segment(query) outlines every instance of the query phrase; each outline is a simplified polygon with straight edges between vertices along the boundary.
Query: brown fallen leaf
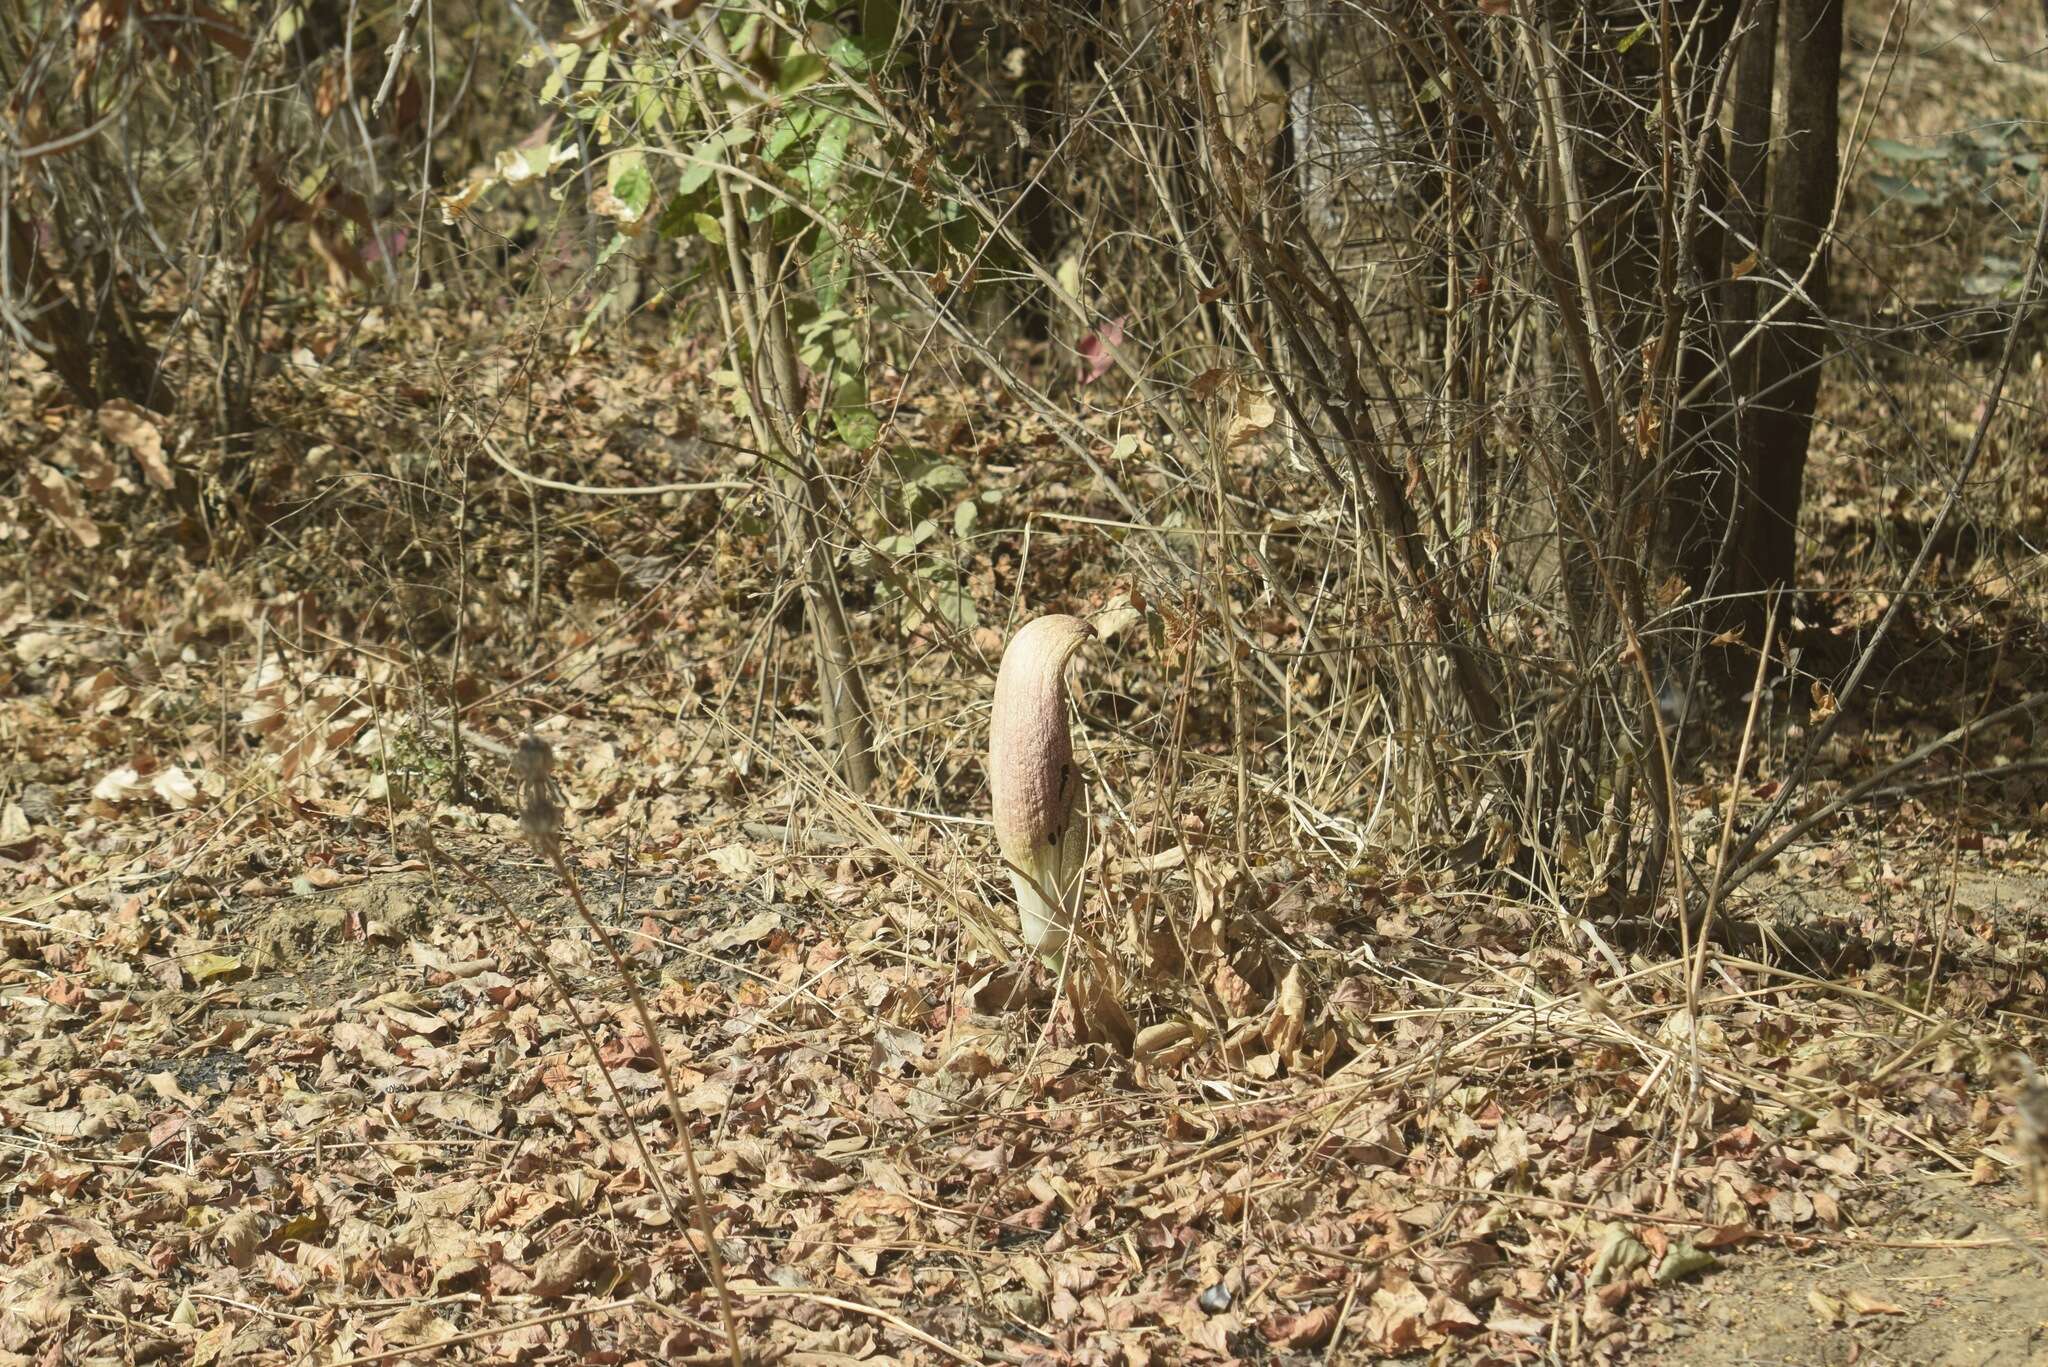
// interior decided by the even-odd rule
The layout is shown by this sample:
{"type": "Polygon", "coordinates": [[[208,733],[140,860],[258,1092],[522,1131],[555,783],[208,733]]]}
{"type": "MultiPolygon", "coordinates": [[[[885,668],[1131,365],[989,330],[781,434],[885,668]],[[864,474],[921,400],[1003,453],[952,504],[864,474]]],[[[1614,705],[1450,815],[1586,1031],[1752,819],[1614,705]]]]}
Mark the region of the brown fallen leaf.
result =
{"type": "Polygon", "coordinates": [[[1211,985],[1233,1019],[1243,1019],[1259,1013],[1265,1005],[1265,999],[1255,988],[1237,973],[1227,961],[1218,961],[1214,972],[1211,985]]]}
{"type": "Polygon", "coordinates": [[[166,1071],[146,1075],[145,1080],[159,1097],[175,1102],[197,1111],[200,1103],[180,1086],[175,1074],[166,1071]]]}
{"type": "Polygon", "coordinates": [[[102,435],[129,451],[151,484],[162,490],[171,490],[176,482],[165,458],[162,435],[156,424],[135,405],[123,400],[115,400],[101,406],[97,418],[102,435]]]}
{"type": "Polygon", "coordinates": [[[193,1342],[189,1361],[192,1367],[209,1367],[220,1361],[234,1338],[235,1326],[232,1322],[224,1320],[207,1329],[193,1342]]]}
{"type": "Polygon", "coordinates": [[[457,1332],[453,1325],[435,1315],[431,1309],[423,1305],[413,1305],[398,1312],[377,1326],[377,1331],[390,1345],[413,1346],[444,1342],[455,1337],[457,1332]]]}
{"type": "Polygon", "coordinates": [[[1321,1347],[1329,1338],[1343,1309],[1342,1302],[1332,1302],[1301,1313],[1275,1316],[1263,1322],[1262,1333],[1271,1347],[1300,1350],[1321,1347]]]}
{"type": "Polygon", "coordinates": [[[1856,1289],[1850,1289],[1844,1293],[1843,1299],[1849,1308],[1862,1315],[1902,1315],[1907,1313],[1903,1308],[1893,1303],[1882,1300],[1866,1292],[1856,1289]]]}
{"type": "Polygon", "coordinates": [[[611,1268],[610,1259],[588,1243],[578,1240],[556,1248],[545,1254],[535,1266],[530,1291],[541,1299],[551,1299],[565,1294],[579,1286],[596,1281],[611,1268]]]}
{"type": "Polygon", "coordinates": [[[40,462],[30,461],[25,486],[32,500],[42,507],[51,520],[68,532],[81,546],[90,549],[100,545],[101,535],[96,525],[86,511],[72,483],[58,470],[40,462]]]}
{"type": "Polygon", "coordinates": [[[213,1244],[229,1264],[237,1268],[246,1268],[263,1240],[263,1218],[258,1212],[245,1210],[229,1215],[216,1226],[212,1238],[213,1244]]]}

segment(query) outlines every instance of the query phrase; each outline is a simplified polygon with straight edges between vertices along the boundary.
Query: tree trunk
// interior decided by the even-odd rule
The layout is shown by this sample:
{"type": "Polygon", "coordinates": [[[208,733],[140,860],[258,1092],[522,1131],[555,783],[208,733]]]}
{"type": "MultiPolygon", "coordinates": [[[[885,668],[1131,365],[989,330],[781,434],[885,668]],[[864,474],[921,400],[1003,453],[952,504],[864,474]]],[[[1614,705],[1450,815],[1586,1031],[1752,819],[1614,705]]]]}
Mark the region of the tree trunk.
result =
{"type": "Polygon", "coordinates": [[[1757,340],[1755,389],[1749,397],[1751,422],[1744,425],[1742,463],[1747,485],[1736,546],[1740,588],[1746,592],[1743,617],[1760,630],[1768,593],[1793,586],[1796,569],[1796,531],[1826,336],[1823,312],[1828,304],[1828,265],[1825,235],[1833,212],[1839,164],[1839,92],[1843,31],[1843,0],[1783,0],[1788,72],[1784,118],[1770,185],[1767,257],[1771,282],[1799,286],[1757,340]]]}
{"type": "Polygon", "coordinates": [[[1674,505],[1677,567],[1695,600],[1705,606],[1701,626],[1716,633],[1746,620],[1733,569],[1734,523],[1747,480],[1742,474],[1742,452],[1754,449],[1754,417],[1745,404],[1757,391],[1758,344],[1743,342],[1758,316],[1759,266],[1765,229],[1780,0],[1753,0],[1746,24],[1734,39],[1740,44],[1730,95],[1732,118],[1725,163],[1726,277],[1719,270],[1706,278],[1722,281],[1710,297],[1719,307],[1720,354],[1730,358],[1719,393],[1701,404],[1719,410],[1696,446],[1688,450],[1674,505]]]}
{"type": "Polygon", "coordinates": [[[49,364],[79,402],[91,406],[99,401],[88,340],[89,330],[81,312],[42,264],[33,227],[9,206],[5,223],[6,253],[0,264],[6,271],[4,296],[0,296],[0,310],[5,310],[8,321],[16,323],[45,348],[49,364]]]}
{"type": "Polygon", "coordinates": [[[781,483],[785,492],[783,526],[785,541],[795,554],[815,665],[822,724],[830,745],[829,751],[849,789],[858,796],[870,792],[878,777],[874,747],[873,712],[854,648],[830,546],[818,521],[823,499],[816,474],[806,477],[786,477],[781,483]]]}
{"type": "MultiPolygon", "coordinates": [[[[1729,95],[1732,129],[1726,149],[1718,134],[1705,139],[1699,187],[1702,198],[1693,264],[1708,314],[1708,329],[1687,347],[1676,389],[1694,400],[1672,415],[1674,473],[1664,538],[1672,563],[1701,611],[1696,624],[1715,634],[1733,623],[1736,601],[1728,597],[1728,557],[1739,483],[1739,396],[1752,392],[1753,346],[1718,370],[1754,320],[1754,281],[1742,283],[1756,268],[1753,246],[1763,223],[1763,178],[1768,166],[1777,0],[1754,0],[1740,29],[1733,9],[1725,5],[1701,54],[1716,61],[1729,41],[1738,44],[1729,95]]],[[[1687,132],[1688,139],[1722,119],[1722,109],[1706,107],[1704,86],[1687,132]]]]}
{"type": "Polygon", "coordinates": [[[1674,490],[1671,536],[1677,568],[1704,609],[1700,625],[1711,632],[1740,627],[1751,642],[1760,642],[1770,596],[1794,585],[1797,568],[1797,530],[1808,450],[1826,346],[1829,273],[1826,238],[1839,174],[1839,107],[1843,20],[1842,0],[1752,0],[1731,88],[1732,117],[1726,155],[1726,265],[1712,300],[1718,307],[1721,354],[1729,358],[1723,391],[1707,400],[1726,413],[1686,439],[1684,464],[1674,490]],[[1781,29],[1788,67],[1784,105],[1773,111],[1781,29]]]}

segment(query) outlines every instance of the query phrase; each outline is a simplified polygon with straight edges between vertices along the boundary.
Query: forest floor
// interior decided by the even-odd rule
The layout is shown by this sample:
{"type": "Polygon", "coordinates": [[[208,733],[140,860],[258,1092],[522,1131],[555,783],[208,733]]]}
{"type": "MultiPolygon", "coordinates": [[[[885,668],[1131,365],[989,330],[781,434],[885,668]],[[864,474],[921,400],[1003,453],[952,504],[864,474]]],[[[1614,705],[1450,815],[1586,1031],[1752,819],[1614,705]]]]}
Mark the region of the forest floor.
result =
{"type": "MultiPolygon", "coordinates": [[[[647,985],[716,1214],[748,1351],[791,1361],[1347,1361],[1414,1352],[1453,1361],[2031,1362],[2048,1320],[2040,1222],[2023,1197],[1995,1055],[2045,1014],[2035,942],[2044,871],[1997,840],[1989,859],[1830,840],[1759,898],[1882,943],[1939,934],[1948,960],[1931,995],[1885,960],[1803,981],[1790,955],[1771,974],[1723,964],[1704,1076],[1740,1085],[1682,1149],[1656,1069],[1675,1060],[1662,961],[1636,959],[1637,1009],[1590,1009],[1578,986],[1599,973],[1554,946],[1509,953],[1530,926],[1448,886],[1365,894],[1371,925],[1345,919],[1360,889],[1301,879],[1297,930],[1341,939],[1357,971],[1310,1004],[1277,990],[1240,1054],[1198,1037],[1134,1055],[1081,1043],[1044,1002],[1003,1010],[1000,961],[964,953],[944,910],[862,850],[807,854],[745,830],[744,811],[714,805],[705,833],[664,856],[576,841],[581,890],[647,985]]],[[[240,824],[165,820],[185,833],[8,914],[0,1103],[10,1161],[2,1351],[36,1362],[58,1345],[205,1361],[710,1361],[722,1341],[695,1257],[651,1053],[609,964],[547,868],[505,835],[442,836],[436,859],[392,858],[383,832],[282,816],[266,802],[240,824]],[[667,1200],[627,1135],[621,1102],[648,1135],[667,1200]]]]}

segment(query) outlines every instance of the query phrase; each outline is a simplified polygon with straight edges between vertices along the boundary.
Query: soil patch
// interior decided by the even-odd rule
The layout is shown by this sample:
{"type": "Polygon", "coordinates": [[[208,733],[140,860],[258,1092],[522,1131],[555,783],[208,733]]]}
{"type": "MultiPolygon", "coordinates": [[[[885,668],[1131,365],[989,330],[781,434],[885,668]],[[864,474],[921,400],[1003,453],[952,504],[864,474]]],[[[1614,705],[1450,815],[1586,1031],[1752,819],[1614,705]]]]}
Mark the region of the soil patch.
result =
{"type": "Polygon", "coordinates": [[[2013,1186],[1990,1192],[1969,1188],[1960,1177],[1918,1175],[1901,1179],[1896,1202],[1862,1237],[1795,1254],[1784,1249],[1753,1249],[1688,1290],[1673,1294],[1649,1317],[1651,1337],[1665,1340],[1638,1359],[1653,1364],[1713,1363],[1725,1367],[1845,1367],[1849,1364],[1920,1364],[1926,1367],[1990,1367],[1994,1364],[2048,1364],[2048,1262],[2039,1251],[2039,1220],[2007,1198],[2013,1186]]]}

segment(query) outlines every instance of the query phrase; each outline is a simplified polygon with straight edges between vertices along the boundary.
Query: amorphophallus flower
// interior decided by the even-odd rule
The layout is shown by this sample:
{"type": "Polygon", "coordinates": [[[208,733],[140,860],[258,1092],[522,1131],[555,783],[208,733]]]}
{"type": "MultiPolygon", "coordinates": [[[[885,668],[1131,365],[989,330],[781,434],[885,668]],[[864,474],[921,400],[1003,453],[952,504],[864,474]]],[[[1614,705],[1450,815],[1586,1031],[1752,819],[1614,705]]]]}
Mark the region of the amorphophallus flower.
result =
{"type": "Polygon", "coordinates": [[[1081,773],[1074,759],[1067,712],[1067,669],[1078,650],[1097,635],[1087,621],[1068,615],[1047,615],[1030,622],[1017,633],[1006,649],[997,680],[991,722],[989,766],[994,822],[999,847],[1016,891],[1020,930],[1028,947],[1049,961],[1065,947],[1078,908],[1080,872],[1087,842],[1081,773]]]}

